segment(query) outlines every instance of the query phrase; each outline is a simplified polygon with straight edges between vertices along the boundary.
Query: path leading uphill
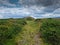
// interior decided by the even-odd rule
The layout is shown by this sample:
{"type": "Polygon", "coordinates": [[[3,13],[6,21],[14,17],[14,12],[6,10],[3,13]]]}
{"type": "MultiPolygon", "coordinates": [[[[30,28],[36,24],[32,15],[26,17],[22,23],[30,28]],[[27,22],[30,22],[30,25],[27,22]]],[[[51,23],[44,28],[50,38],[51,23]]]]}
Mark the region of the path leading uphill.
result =
{"type": "Polygon", "coordinates": [[[40,29],[40,24],[33,21],[27,21],[27,26],[26,24],[23,28],[23,31],[19,34],[19,38],[17,37],[18,40],[17,41],[18,44],[16,45],[43,45],[43,42],[41,38],[40,39],[39,27],[40,29]]]}

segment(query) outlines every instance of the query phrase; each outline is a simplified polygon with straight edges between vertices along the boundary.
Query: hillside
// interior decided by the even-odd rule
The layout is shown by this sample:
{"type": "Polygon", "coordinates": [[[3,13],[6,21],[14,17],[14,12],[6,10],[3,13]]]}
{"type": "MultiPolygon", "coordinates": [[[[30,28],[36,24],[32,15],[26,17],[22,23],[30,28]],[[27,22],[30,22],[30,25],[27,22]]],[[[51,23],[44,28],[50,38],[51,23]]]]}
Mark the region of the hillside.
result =
{"type": "Polygon", "coordinates": [[[28,17],[27,18],[17,19],[0,19],[0,45],[60,45],[60,19],[56,18],[57,19],[36,19],[28,17]]]}

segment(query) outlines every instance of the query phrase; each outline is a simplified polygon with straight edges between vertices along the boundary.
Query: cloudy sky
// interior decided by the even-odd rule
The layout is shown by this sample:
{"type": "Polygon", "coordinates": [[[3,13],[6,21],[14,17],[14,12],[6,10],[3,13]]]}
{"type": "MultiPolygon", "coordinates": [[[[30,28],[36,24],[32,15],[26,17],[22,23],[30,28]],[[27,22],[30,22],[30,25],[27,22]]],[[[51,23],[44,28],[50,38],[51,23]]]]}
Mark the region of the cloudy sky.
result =
{"type": "Polygon", "coordinates": [[[24,17],[29,16],[36,18],[49,18],[56,17],[60,17],[60,0],[0,0],[0,19],[3,18],[20,18],[24,17]]]}

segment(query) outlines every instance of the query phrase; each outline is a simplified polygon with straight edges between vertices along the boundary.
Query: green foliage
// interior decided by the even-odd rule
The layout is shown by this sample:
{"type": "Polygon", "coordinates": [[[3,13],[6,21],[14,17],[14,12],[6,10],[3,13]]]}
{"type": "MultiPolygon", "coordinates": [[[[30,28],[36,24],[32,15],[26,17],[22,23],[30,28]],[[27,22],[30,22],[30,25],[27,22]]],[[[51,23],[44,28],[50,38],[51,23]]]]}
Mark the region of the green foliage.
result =
{"type": "Polygon", "coordinates": [[[45,41],[53,45],[60,45],[59,42],[60,44],[60,21],[57,19],[47,19],[43,20],[42,26],[40,28],[41,36],[43,37],[44,41],[45,41]]]}
{"type": "MultiPolygon", "coordinates": [[[[29,39],[29,37],[27,38],[27,35],[30,36],[31,34],[30,33],[32,33],[32,35],[35,35],[35,33],[39,32],[39,27],[40,27],[40,33],[39,34],[41,34],[41,36],[44,39],[45,42],[48,42],[46,43],[48,45],[49,44],[50,45],[51,44],[51,45],[60,45],[60,19],[52,19],[50,18],[50,19],[36,19],[36,20],[33,18],[31,17],[22,18],[22,19],[13,19],[11,18],[11,19],[0,19],[0,45],[17,45],[18,42],[18,40],[17,41],[15,41],[15,37],[17,39],[17,38],[20,39],[21,38],[22,41],[22,37],[25,39],[25,38],[29,40],[28,42],[30,43],[29,41],[31,41],[33,38],[31,38],[31,40],[29,39]],[[22,36],[22,37],[19,37],[22,36]],[[22,32],[24,32],[22,33],[22,32]],[[23,35],[23,34],[25,34],[23,35]],[[19,35],[21,35],[19,36],[19,35]],[[41,23],[41,24],[40,24],[41,23]],[[26,37],[25,37],[26,36],[26,37]]],[[[26,42],[27,45],[28,43],[26,42]]],[[[25,40],[24,40],[25,41],[25,40]]],[[[33,43],[33,42],[32,43],[33,43]]],[[[34,44],[35,44],[35,43],[34,44]]]]}
{"type": "Polygon", "coordinates": [[[41,21],[41,19],[37,19],[34,21],[39,22],[41,21]]]}
{"type": "Polygon", "coordinates": [[[17,34],[21,32],[22,28],[26,23],[27,25],[26,21],[25,21],[21,19],[22,20],[17,19],[19,20],[15,19],[6,19],[8,20],[3,19],[1,20],[0,21],[0,45],[5,45],[6,44],[7,45],[7,43],[10,43],[10,45],[14,45],[11,43],[14,43],[13,39],[14,41],[14,36],[15,38],[17,34]],[[10,41],[11,39],[12,41],[13,42],[10,41]]]}

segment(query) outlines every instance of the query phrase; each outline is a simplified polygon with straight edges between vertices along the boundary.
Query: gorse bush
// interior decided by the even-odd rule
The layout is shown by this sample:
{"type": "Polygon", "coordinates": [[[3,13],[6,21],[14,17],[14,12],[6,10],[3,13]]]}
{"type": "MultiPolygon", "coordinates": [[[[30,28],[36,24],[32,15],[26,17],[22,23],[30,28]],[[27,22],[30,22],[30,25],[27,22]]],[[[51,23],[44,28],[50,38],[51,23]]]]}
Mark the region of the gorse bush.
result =
{"type": "MultiPolygon", "coordinates": [[[[13,38],[16,37],[17,34],[21,32],[22,28],[25,24],[28,24],[23,20],[16,19],[18,20],[14,19],[9,19],[7,20],[4,19],[0,20],[0,45],[4,45],[8,42],[7,41],[15,39],[13,38]]],[[[11,45],[12,45],[12,44],[11,43],[11,45]]]]}
{"type": "Polygon", "coordinates": [[[40,28],[41,36],[43,37],[44,41],[45,41],[51,44],[52,45],[60,45],[60,21],[57,21],[57,19],[46,19],[48,20],[44,20],[41,27],[40,28]]]}

